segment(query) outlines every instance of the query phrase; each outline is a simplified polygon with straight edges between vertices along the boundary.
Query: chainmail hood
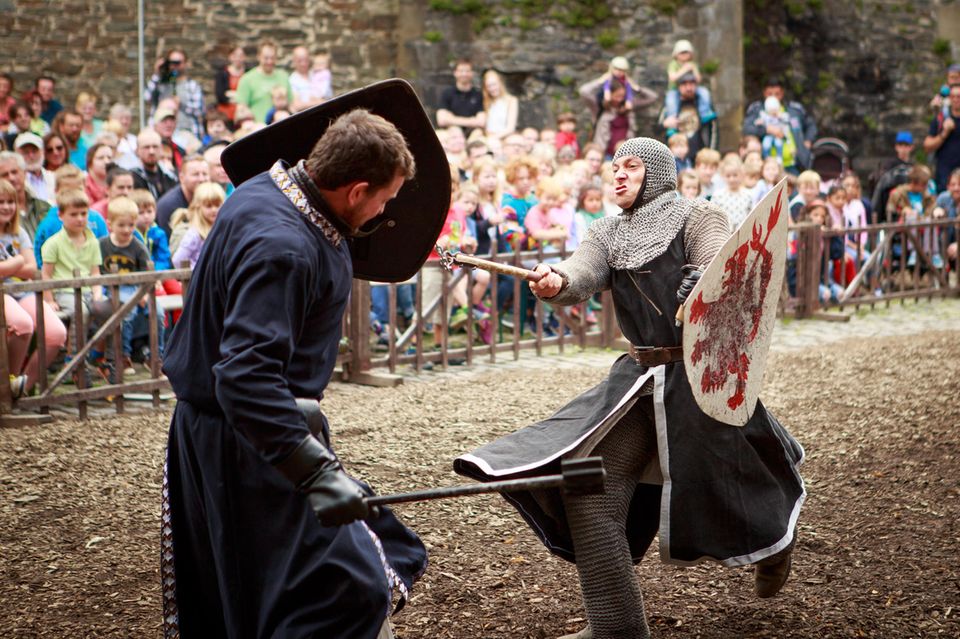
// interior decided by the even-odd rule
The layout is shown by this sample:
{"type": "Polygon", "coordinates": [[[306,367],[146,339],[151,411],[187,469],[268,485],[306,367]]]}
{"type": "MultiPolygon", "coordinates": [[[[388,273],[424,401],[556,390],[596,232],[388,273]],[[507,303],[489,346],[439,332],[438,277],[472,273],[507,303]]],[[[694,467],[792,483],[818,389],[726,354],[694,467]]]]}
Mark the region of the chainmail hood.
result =
{"type": "Polygon", "coordinates": [[[665,144],[653,139],[639,137],[626,140],[615,153],[614,160],[627,156],[635,156],[643,161],[646,172],[643,186],[635,203],[616,218],[607,218],[611,222],[596,229],[598,239],[609,241],[608,248],[608,264],[614,269],[635,269],[664,253],[671,242],[682,228],[690,214],[692,201],[681,197],[676,191],[676,165],[673,155],[665,144]]]}

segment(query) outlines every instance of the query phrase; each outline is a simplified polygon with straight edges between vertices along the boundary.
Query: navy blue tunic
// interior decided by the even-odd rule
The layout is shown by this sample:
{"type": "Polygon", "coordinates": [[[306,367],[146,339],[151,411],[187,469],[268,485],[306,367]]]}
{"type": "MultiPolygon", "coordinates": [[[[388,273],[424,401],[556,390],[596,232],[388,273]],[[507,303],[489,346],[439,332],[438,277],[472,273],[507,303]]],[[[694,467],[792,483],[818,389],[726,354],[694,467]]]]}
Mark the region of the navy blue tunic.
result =
{"type": "MultiPolygon", "coordinates": [[[[426,567],[426,552],[419,539],[387,510],[379,519],[340,527],[321,527],[305,499],[272,466],[283,459],[310,433],[294,397],[321,398],[337,359],[342,317],[351,288],[352,270],[347,242],[329,236],[303,215],[267,171],[241,185],[223,207],[195,268],[183,311],[166,354],[164,368],[178,399],[170,430],[167,463],[179,624],[182,637],[274,637],[375,638],[391,607],[391,591],[405,592],[426,567]]],[[[329,436],[325,419],[323,436],[329,436]]]]}

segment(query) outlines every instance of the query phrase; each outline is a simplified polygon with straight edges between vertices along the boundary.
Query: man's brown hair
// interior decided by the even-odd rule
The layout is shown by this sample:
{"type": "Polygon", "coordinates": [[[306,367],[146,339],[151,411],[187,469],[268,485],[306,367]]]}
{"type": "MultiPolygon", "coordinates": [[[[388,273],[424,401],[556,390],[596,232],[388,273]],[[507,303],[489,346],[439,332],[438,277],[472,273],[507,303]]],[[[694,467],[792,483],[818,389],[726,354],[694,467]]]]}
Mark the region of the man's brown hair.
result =
{"type": "Polygon", "coordinates": [[[332,190],[354,182],[368,182],[371,190],[376,190],[390,183],[399,172],[407,180],[414,178],[416,169],[414,159],[401,133],[392,123],[364,109],[356,109],[337,118],[324,133],[314,147],[306,161],[306,169],[319,188],[332,190]]]}

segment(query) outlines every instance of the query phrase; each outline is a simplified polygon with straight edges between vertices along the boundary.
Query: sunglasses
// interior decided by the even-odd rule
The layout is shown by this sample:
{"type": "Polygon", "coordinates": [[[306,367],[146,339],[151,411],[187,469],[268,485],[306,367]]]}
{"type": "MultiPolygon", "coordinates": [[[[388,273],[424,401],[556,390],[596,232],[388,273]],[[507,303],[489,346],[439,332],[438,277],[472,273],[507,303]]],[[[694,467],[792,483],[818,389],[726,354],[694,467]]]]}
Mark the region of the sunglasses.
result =
{"type": "Polygon", "coordinates": [[[177,66],[181,65],[185,61],[181,60],[172,59],[168,60],[169,64],[173,66],[177,66]]]}

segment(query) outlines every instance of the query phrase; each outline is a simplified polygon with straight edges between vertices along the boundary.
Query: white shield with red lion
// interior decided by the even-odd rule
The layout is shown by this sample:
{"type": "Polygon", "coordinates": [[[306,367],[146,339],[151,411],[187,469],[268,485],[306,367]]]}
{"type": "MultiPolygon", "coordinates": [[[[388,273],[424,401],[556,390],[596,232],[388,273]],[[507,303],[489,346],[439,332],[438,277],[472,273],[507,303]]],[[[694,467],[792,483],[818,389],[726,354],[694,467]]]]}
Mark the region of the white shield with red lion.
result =
{"type": "Polygon", "coordinates": [[[730,425],[744,426],[752,415],[760,392],[786,266],[787,232],[789,217],[787,188],[785,178],[765,196],[727,241],[703,273],[684,306],[683,353],[686,373],[698,406],[708,416],[730,425]]]}

